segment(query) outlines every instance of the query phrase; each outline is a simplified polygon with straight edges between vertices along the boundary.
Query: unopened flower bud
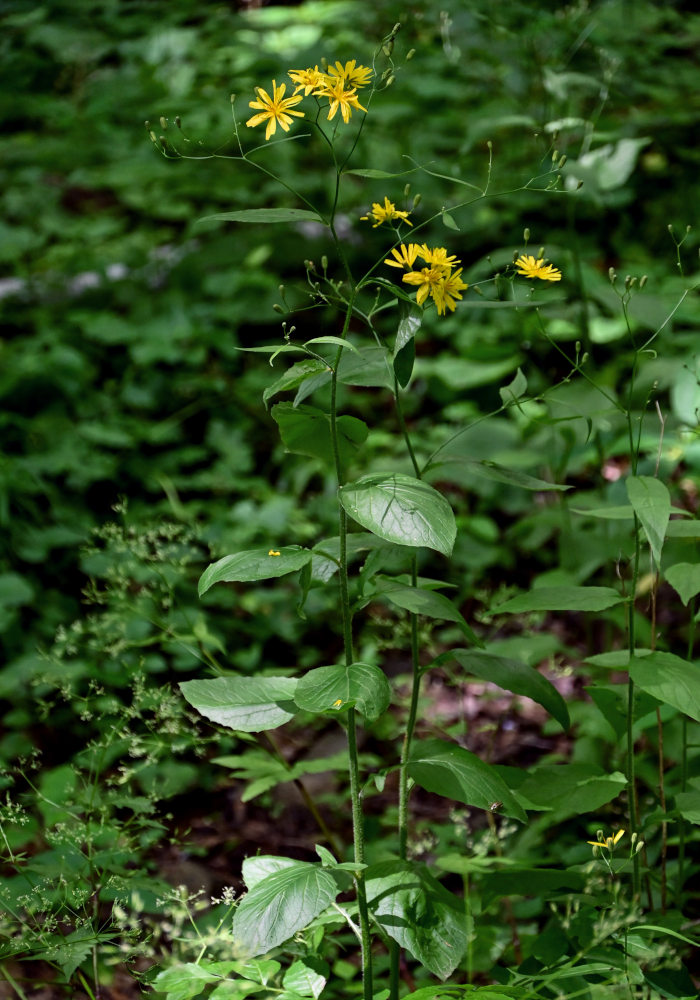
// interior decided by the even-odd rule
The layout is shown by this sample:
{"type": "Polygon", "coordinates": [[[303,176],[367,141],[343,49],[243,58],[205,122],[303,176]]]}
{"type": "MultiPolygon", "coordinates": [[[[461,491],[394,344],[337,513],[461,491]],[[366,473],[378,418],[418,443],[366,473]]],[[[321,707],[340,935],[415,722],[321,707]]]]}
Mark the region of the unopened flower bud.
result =
{"type": "Polygon", "coordinates": [[[324,272],[327,270],[328,266],[328,259],[326,255],[324,254],[321,258],[321,262],[322,268],[324,272]]]}
{"type": "Polygon", "coordinates": [[[275,303],[272,307],[273,311],[274,311],[280,314],[284,314],[284,310],[279,304],[275,303]]]}
{"type": "Polygon", "coordinates": [[[691,230],[692,226],[688,224],[686,227],[686,234],[689,234],[691,230]]]}
{"type": "Polygon", "coordinates": [[[625,289],[629,289],[632,281],[631,275],[627,274],[624,280],[624,283],[625,289]]]}
{"type": "Polygon", "coordinates": [[[178,115],[174,118],[175,124],[178,129],[181,129],[182,125],[181,124],[181,117],[178,115]]]}
{"type": "Polygon", "coordinates": [[[635,854],[639,853],[644,847],[644,841],[640,840],[639,840],[636,845],[634,851],[635,854]]]}
{"type": "Polygon", "coordinates": [[[278,290],[281,296],[284,297],[285,291],[285,285],[281,283],[278,287],[278,290]]]}
{"type": "Polygon", "coordinates": [[[602,843],[604,839],[604,832],[601,828],[596,831],[596,837],[598,841],[602,843]]]}
{"type": "Polygon", "coordinates": [[[310,259],[305,259],[304,261],[304,265],[307,270],[313,270],[315,266],[313,261],[309,260],[310,259]]]}
{"type": "Polygon", "coordinates": [[[563,154],[559,160],[557,165],[559,169],[563,168],[567,160],[567,154],[563,154]]]}
{"type": "Polygon", "coordinates": [[[481,288],[477,285],[473,285],[472,287],[475,292],[480,295],[483,296],[483,292],[481,288]]]}
{"type": "Polygon", "coordinates": [[[407,61],[412,59],[414,55],[416,50],[413,48],[408,51],[405,58],[406,60],[407,61]]]}
{"type": "Polygon", "coordinates": [[[529,242],[530,236],[530,232],[529,228],[525,228],[523,232],[523,239],[526,244],[529,242]]]}
{"type": "Polygon", "coordinates": [[[422,194],[418,193],[414,196],[413,201],[413,207],[414,211],[415,209],[420,203],[422,199],[422,194]]]}
{"type": "Polygon", "coordinates": [[[149,120],[146,120],[144,123],[146,130],[150,131],[151,127],[151,124],[149,120]]]}
{"type": "Polygon", "coordinates": [[[168,126],[168,122],[166,118],[163,116],[161,116],[160,119],[161,128],[165,130],[166,130],[168,126]]]}
{"type": "Polygon", "coordinates": [[[545,248],[544,246],[541,246],[538,251],[537,258],[539,260],[544,258],[545,248]]]}
{"type": "Polygon", "coordinates": [[[154,131],[150,129],[149,134],[149,136],[151,140],[154,144],[157,143],[157,137],[154,131]]]}
{"type": "Polygon", "coordinates": [[[234,93],[230,94],[230,103],[233,105],[235,101],[236,97],[236,95],[237,94],[234,93]]]}
{"type": "Polygon", "coordinates": [[[404,197],[408,197],[410,193],[410,183],[407,183],[404,188],[404,197]]]}
{"type": "Polygon", "coordinates": [[[392,38],[388,43],[382,46],[382,51],[385,56],[390,57],[393,51],[394,42],[392,38]]]}
{"type": "Polygon", "coordinates": [[[581,358],[580,363],[582,365],[584,365],[587,361],[589,357],[589,356],[588,352],[584,352],[584,353],[581,358]]]}
{"type": "Polygon", "coordinates": [[[159,138],[159,142],[164,146],[166,146],[167,142],[166,138],[164,135],[160,135],[159,138]]]}
{"type": "Polygon", "coordinates": [[[555,148],[552,153],[552,161],[553,163],[557,161],[559,157],[559,151],[555,148]]]}
{"type": "Polygon", "coordinates": [[[581,350],[581,342],[582,341],[578,340],[575,343],[575,352],[577,356],[578,356],[581,350]]]}
{"type": "Polygon", "coordinates": [[[488,140],[487,143],[487,148],[490,150],[494,149],[493,148],[493,144],[491,140],[488,140]]]}
{"type": "Polygon", "coordinates": [[[386,87],[388,87],[392,85],[395,80],[395,77],[393,73],[387,78],[386,83],[386,87]]]}
{"type": "Polygon", "coordinates": [[[672,224],[668,224],[667,229],[670,234],[673,234],[673,228],[672,224]]]}
{"type": "Polygon", "coordinates": [[[613,267],[608,268],[608,276],[611,283],[614,284],[617,278],[617,275],[613,267]]]}

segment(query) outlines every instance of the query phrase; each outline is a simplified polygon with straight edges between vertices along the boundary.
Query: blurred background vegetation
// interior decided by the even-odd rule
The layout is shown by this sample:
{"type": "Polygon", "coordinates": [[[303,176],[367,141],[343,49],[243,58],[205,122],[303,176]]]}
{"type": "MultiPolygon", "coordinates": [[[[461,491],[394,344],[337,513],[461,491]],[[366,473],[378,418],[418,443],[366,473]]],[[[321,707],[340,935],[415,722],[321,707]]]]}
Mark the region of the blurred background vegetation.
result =
{"type": "MultiPolygon", "coordinates": [[[[390,182],[351,177],[343,187],[341,219],[352,267],[367,267],[385,250],[386,235],[359,221],[373,200],[400,200],[405,180],[422,196],[419,219],[463,198],[458,178],[483,186],[494,150],[490,196],[454,213],[458,231],[440,225],[421,236],[459,255],[470,283],[490,277],[522,249],[525,226],[565,277],[547,314],[549,334],[572,355],[579,339],[598,378],[613,393],[625,391],[631,349],[608,269],[649,279],[630,307],[633,327],[644,339],[666,321],[698,267],[700,18],[687,3],[576,0],[572,3],[307,0],[297,5],[150,0],[5,0],[0,19],[1,220],[0,225],[0,607],[4,725],[0,757],[6,764],[40,749],[46,769],[63,766],[132,698],[135,679],[156,692],[184,677],[202,675],[212,658],[244,672],[333,662],[339,639],[331,625],[318,626],[329,596],[312,591],[304,619],[295,614],[296,589],[255,587],[206,596],[206,615],[196,596],[196,578],[210,559],[256,544],[312,543],[333,531],[330,482],[314,459],[284,455],[260,393],[280,371],[236,348],[279,340],[278,286],[284,282],[290,302],[307,304],[303,261],[329,252],[322,232],[296,228],[197,224],[202,215],[295,201],[256,172],[222,158],[165,159],[153,147],[143,123],[181,118],[196,154],[233,151],[230,93],[243,122],[254,87],[326,58],[370,63],[379,40],[398,22],[395,82],[374,99],[352,166],[398,171],[412,168],[406,154],[443,178],[419,171],[390,182]],[[553,154],[567,156],[561,189],[547,193],[522,188],[551,167],[553,154]]],[[[530,313],[470,308],[468,298],[452,317],[427,318],[419,339],[416,373],[405,405],[424,454],[474,419],[500,406],[499,388],[523,368],[532,394],[541,392],[570,371],[530,313]]],[[[565,536],[551,507],[537,507],[528,492],[465,473],[444,478],[462,528],[451,574],[476,618],[487,594],[557,572],[576,582],[614,578],[615,526],[580,525],[565,536]]],[[[584,381],[557,389],[547,403],[504,415],[459,438],[460,453],[587,488],[591,504],[616,501],[616,476],[604,472],[625,462],[624,428],[584,381]]],[[[676,434],[661,466],[693,510],[700,457],[697,429],[700,311],[690,295],[662,329],[637,384],[640,407],[653,388],[676,434]]],[[[312,201],[327,203],[333,175],[316,143],[276,146],[269,162],[312,201]]],[[[168,748],[152,759],[138,779],[165,798],[200,786],[191,737],[178,770],[168,748]]],[[[337,331],[332,314],[312,310],[292,319],[306,336],[337,331]]],[[[367,466],[401,462],[381,433],[369,437],[367,466]]],[[[660,433],[652,408],[643,443],[652,472],[660,433]]],[[[542,640],[531,658],[564,649],[571,636],[542,640]]],[[[385,402],[360,391],[351,404],[359,415],[385,402]]],[[[157,739],[159,719],[153,704],[143,710],[144,727],[157,739]]],[[[111,768],[121,752],[116,744],[102,765],[111,768]]]]}

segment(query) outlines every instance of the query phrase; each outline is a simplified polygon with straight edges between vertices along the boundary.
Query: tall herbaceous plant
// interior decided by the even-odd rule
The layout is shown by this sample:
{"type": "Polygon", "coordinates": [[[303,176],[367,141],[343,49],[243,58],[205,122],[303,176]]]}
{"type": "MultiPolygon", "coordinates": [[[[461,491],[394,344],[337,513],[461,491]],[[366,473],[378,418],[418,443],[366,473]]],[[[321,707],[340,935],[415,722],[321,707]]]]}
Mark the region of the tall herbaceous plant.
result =
{"type": "MultiPolygon", "coordinates": [[[[395,27],[366,66],[353,58],[284,69],[248,97],[232,97],[234,153],[224,154],[278,184],[280,206],[235,210],[212,217],[222,223],[323,228],[329,249],[319,260],[298,261],[305,291],[280,289],[281,336],[276,343],[247,348],[277,365],[263,394],[286,452],[318,459],[334,478],[337,534],[305,547],[275,536],[261,548],[228,554],[208,567],[199,581],[200,596],[215,586],[297,576],[300,614],[313,588],[335,589],[339,640],[337,660],[299,675],[220,676],[181,683],[183,697],[209,720],[243,734],[270,731],[302,714],[331,718],[345,731],[353,850],[346,857],[328,833],[315,862],[265,855],[247,858],[241,872],[247,890],[232,906],[230,962],[206,962],[204,948],[196,963],[160,973],[156,986],[169,996],[195,996],[186,983],[219,990],[226,982],[237,997],[269,988],[283,997],[318,997],[329,979],[322,946],[325,935],[354,934],[363,998],[398,996],[408,960],[443,981],[462,967],[469,982],[475,914],[468,900],[448,891],[427,866],[409,857],[409,797],[414,786],[483,811],[493,828],[495,812],[521,825],[527,820],[516,771],[508,784],[499,770],[449,738],[415,739],[422,676],[448,663],[539,702],[563,729],[570,723],[565,703],[551,683],[524,662],[489,654],[438,576],[451,556],[458,531],[451,504],[434,484],[438,453],[422,458],[404,415],[403,399],[410,387],[418,343],[467,301],[487,319],[491,308],[538,310],[567,277],[542,249],[532,252],[528,230],[499,274],[471,285],[465,282],[455,213],[491,195],[491,143],[485,145],[482,178],[444,177],[445,187],[463,193],[450,204],[426,205],[412,189],[424,174],[441,177],[430,165],[409,164],[402,173],[387,173],[353,162],[361,133],[372,128],[373,109],[394,81],[395,27]],[[358,751],[358,727],[370,728],[401,699],[378,656],[358,655],[358,636],[369,602],[383,601],[408,613],[407,651],[413,676],[395,758],[381,774],[363,771],[358,751]],[[397,787],[397,850],[376,861],[382,849],[374,843],[369,860],[363,815],[363,790],[382,786],[389,774],[397,787]],[[276,170],[277,152],[286,143],[313,144],[315,160],[330,179],[327,202],[316,205],[276,170]],[[365,472],[368,434],[380,430],[403,441],[403,466],[365,472]],[[374,230],[385,237],[381,252],[362,273],[353,273],[344,241],[374,230]],[[422,618],[453,623],[461,636],[460,647],[436,652],[420,648],[422,618]],[[375,428],[352,412],[356,388],[392,396],[393,409],[377,408],[375,428]],[[322,335],[304,339],[302,314],[313,308],[337,319],[322,335]],[[356,209],[358,183],[371,190],[363,211],[356,209]],[[356,224],[348,232],[347,217],[355,213],[356,224]]],[[[488,997],[588,995],[587,987],[572,993],[538,993],[547,977],[571,986],[572,976],[586,977],[582,956],[618,931],[612,928],[561,958],[566,972],[540,974],[546,963],[519,972],[501,992],[491,987],[488,997]]],[[[562,588],[502,610],[600,610],[628,599],[611,588],[562,588]]],[[[656,530],[663,486],[651,477],[632,476],[629,491],[637,539],[656,530]]],[[[187,136],[179,119],[171,126],[162,118],[160,130],[146,123],[152,140],[164,157],[196,159],[212,156],[187,136]]],[[[633,795],[626,815],[628,859],[624,866],[630,898],[639,898],[641,840],[633,795]]],[[[544,169],[516,190],[564,192],[560,176],[564,158],[550,147],[544,169]]],[[[617,886],[621,867],[612,859],[623,835],[622,828],[608,835],[601,829],[591,844],[617,886]]],[[[526,402],[527,382],[521,371],[501,393],[502,411],[526,402]]],[[[632,734],[634,687],[630,679],[627,774],[612,782],[611,798],[634,776],[632,734]]],[[[587,970],[599,982],[630,981],[626,966],[611,970],[609,958],[587,970]]],[[[492,476],[533,489],[528,477],[491,466],[492,476]]],[[[583,888],[581,875],[550,877],[551,888],[583,888]]],[[[578,344],[568,377],[584,374],[585,359],[578,344]]],[[[468,866],[451,868],[468,883],[468,866]]],[[[640,450],[630,422],[630,448],[640,450]]],[[[627,284],[621,298],[624,307],[633,289],[627,284]]],[[[539,490],[563,488],[537,480],[539,490]]],[[[645,669],[641,660],[634,664],[640,679],[645,669]]],[[[437,995],[439,988],[425,987],[425,996],[437,995]]],[[[612,401],[630,419],[628,406],[612,401]]]]}

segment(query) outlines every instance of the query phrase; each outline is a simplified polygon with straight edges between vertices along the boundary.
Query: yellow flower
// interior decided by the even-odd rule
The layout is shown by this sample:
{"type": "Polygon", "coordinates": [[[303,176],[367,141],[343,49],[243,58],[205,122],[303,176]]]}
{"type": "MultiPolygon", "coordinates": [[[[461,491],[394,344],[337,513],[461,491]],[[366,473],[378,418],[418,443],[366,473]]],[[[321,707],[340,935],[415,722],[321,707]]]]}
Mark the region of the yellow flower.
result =
{"type": "Polygon", "coordinates": [[[247,127],[254,127],[267,121],[265,137],[266,141],[274,134],[278,123],[284,131],[288,131],[292,120],[291,116],[304,117],[304,112],[290,110],[302,100],[302,96],[293,96],[285,99],[286,84],[282,84],[278,87],[273,79],[273,94],[272,99],[265,90],[259,87],[255,88],[259,99],[249,103],[249,108],[261,110],[246,122],[247,127]]]}
{"type": "Polygon", "coordinates": [[[374,219],[373,228],[376,228],[383,223],[396,219],[404,221],[410,226],[412,225],[408,218],[409,212],[396,209],[395,204],[389,201],[388,197],[385,196],[383,207],[380,203],[373,203],[371,211],[365,216],[361,217],[361,221],[369,221],[370,217],[374,219]]]}
{"type": "Polygon", "coordinates": [[[602,831],[598,831],[600,838],[598,841],[588,841],[586,842],[595,848],[600,848],[605,849],[611,852],[625,833],[624,829],[620,829],[612,836],[607,836],[603,842],[602,831]]]}
{"type": "Polygon", "coordinates": [[[280,551],[277,551],[271,548],[268,552],[268,556],[279,556],[281,555],[280,551]]]}
{"type": "Polygon", "coordinates": [[[530,255],[522,255],[515,261],[516,269],[518,274],[528,278],[537,278],[548,281],[560,281],[562,276],[561,271],[550,264],[546,264],[543,258],[536,260],[534,256],[530,255]]]}
{"type": "Polygon", "coordinates": [[[317,96],[328,97],[330,104],[327,119],[332,120],[339,108],[340,109],[343,121],[348,124],[353,108],[367,112],[359,102],[355,88],[346,88],[343,78],[333,79],[327,77],[325,82],[313,93],[317,96]]]}
{"type": "Polygon", "coordinates": [[[300,90],[304,90],[304,96],[308,96],[315,88],[325,85],[327,78],[326,74],[319,70],[317,64],[313,69],[309,68],[302,70],[289,70],[288,75],[296,86],[294,93],[297,94],[300,90]]]}
{"type": "Polygon", "coordinates": [[[425,243],[419,249],[419,255],[430,265],[445,268],[449,271],[461,262],[453,255],[449,257],[444,247],[437,247],[430,250],[425,243]]]}
{"type": "Polygon", "coordinates": [[[405,267],[412,268],[420,250],[420,245],[411,242],[408,246],[401,244],[399,248],[392,249],[391,252],[395,259],[385,258],[384,263],[390,266],[402,268],[405,267]]]}
{"type": "Polygon", "coordinates": [[[469,286],[461,280],[462,268],[443,277],[441,284],[437,286],[432,290],[431,294],[436,304],[437,310],[439,315],[443,315],[446,308],[453,312],[456,306],[456,299],[462,299],[461,291],[466,290],[469,286]]]}
{"type": "Polygon", "coordinates": [[[417,292],[416,299],[417,305],[422,305],[429,293],[435,299],[434,291],[438,288],[438,299],[441,294],[440,286],[445,276],[443,269],[435,267],[425,267],[418,271],[412,271],[403,275],[402,280],[406,283],[419,286],[417,292]]]}
{"type": "Polygon", "coordinates": [[[343,703],[342,699],[338,699],[334,702],[332,707],[337,709],[341,707],[343,703]]]}
{"type": "Polygon", "coordinates": [[[328,76],[333,79],[354,88],[366,86],[369,82],[373,73],[372,69],[361,65],[356,67],[356,60],[347,61],[344,66],[340,61],[336,61],[335,66],[328,66],[328,76]]]}

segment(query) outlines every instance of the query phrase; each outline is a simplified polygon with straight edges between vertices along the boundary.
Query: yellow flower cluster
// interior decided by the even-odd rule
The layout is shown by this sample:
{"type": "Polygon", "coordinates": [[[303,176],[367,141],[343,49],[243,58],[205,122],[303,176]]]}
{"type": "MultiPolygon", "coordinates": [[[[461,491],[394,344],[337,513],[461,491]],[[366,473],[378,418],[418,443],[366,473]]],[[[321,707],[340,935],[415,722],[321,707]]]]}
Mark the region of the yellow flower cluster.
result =
{"type": "Polygon", "coordinates": [[[366,86],[370,81],[373,72],[370,68],[357,64],[355,59],[342,64],[339,60],[325,71],[319,70],[318,65],[313,68],[287,71],[295,87],[293,94],[285,98],[286,84],[277,85],[275,80],[272,81],[272,96],[261,87],[256,87],[257,100],[249,103],[250,108],[257,111],[246,123],[251,128],[266,122],[266,141],[275,134],[278,123],[284,131],[288,131],[293,117],[304,117],[304,112],[293,110],[305,96],[311,95],[329,100],[327,120],[331,121],[339,110],[345,124],[349,122],[353,109],[367,112],[366,108],[361,105],[357,96],[357,89],[366,86]]]}
{"type": "Polygon", "coordinates": [[[392,258],[386,258],[384,263],[393,267],[409,269],[402,277],[403,282],[417,287],[416,302],[421,306],[429,295],[434,301],[439,315],[444,315],[446,309],[454,312],[457,299],[462,299],[461,292],[467,289],[468,285],[461,280],[462,268],[456,266],[461,263],[455,256],[447,254],[447,250],[443,247],[430,248],[425,244],[410,243],[391,250],[392,258]],[[425,266],[418,268],[413,268],[418,259],[424,262],[425,266]]]}

